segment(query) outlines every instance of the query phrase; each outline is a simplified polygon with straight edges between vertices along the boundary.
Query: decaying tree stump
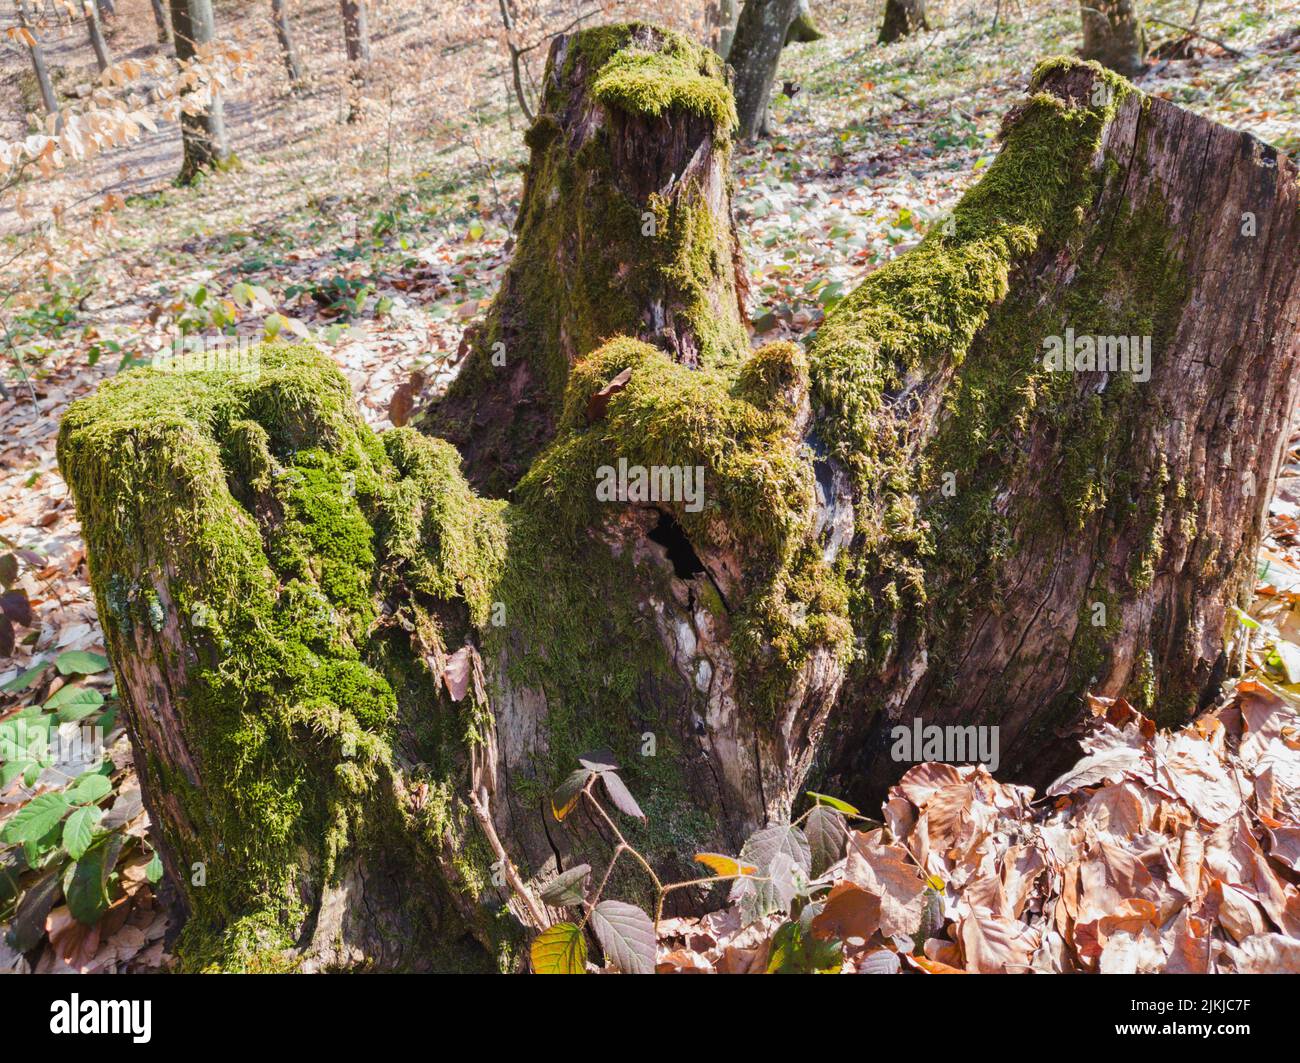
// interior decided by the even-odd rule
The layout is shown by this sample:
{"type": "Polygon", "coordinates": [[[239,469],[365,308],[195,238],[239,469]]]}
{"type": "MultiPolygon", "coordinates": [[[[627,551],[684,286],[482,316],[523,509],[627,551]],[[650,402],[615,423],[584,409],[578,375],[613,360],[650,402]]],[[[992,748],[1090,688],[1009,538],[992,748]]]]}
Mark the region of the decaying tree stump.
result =
{"type": "Polygon", "coordinates": [[[498,294],[474,338],[464,366],[448,392],[425,419],[425,428],[460,447],[471,483],[496,495],[512,488],[553,433],[570,366],[614,335],[634,336],[658,345],[686,365],[715,365],[737,360],[748,352],[734,262],[739,253],[731,204],[729,167],[736,112],[716,54],[642,23],[556,38],[549,54],[538,119],[526,136],[531,152],[516,229],[516,251],[498,294]]]}
{"type": "MultiPolygon", "coordinates": [[[[643,154],[609,154],[615,136],[582,137],[634,123],[692,141],[691,159],[717,150],[717,130],[679,96],[600,88],[606,73],[650,69],[666,53],[714,85],[689,44],[639,28],[578,33],[553,49],[516,254],[551,280],[513,270],[453,399],[506,441],[515,430],[536,453],[506,503],[473,492],[453,446],[410,429],[367,430],[329,359],[307,348],[268,347],[242,372],[133,371],[69,409],[58,452],[85,530],[92,578],[146,797],[167,867],[191,911],[180,954],[190,965],[438,967],[469,963],[478,945],[510,967],[527,927],[548,920],[531,885],[580,860],[599,863],[599,827],[549,815],[549,795],[587,749],[610,749],[648,817],[628,832],[659,868],[679,874],[696,850],[732,851],[763,821],[786,816],[809,781],[850,797],[877,790],[908,767],[888,759],[888,728],[912,720],[998,725],[1004,770],[1032,779],[1073,754],[1065,733],[1088,691],[1125,695],[1171,723],[1214,695],[1297,395],[1300,224],[1295,167],[1258,141],[1144,96],[1100,67],[1057,59],[1036,72],[1030,97],[1007,116],[1002,153],[950,216],[912,252],[875,272],[824,321],[807,353],[785,342],[732,358],[642,313],[655,299],[628,301],[629,337],[575,332],[587,277],[564,271],[604,259],[578,236],[563,243],[532,210],[550,201],[563,225],[584,226],[601,185],[563,145],[597,143],[581,157],[618,188],[620,226],[634,226],[660,189],[643,154]],[[531,285],[569,294],[544,327],[570,338],[551,363],[540,345],[493,371],[486,339],[520,326],[531,285]],[[544,379],[549,405],[513,416],[511,390],[544,379]]],[[[714,199],[706,288],[730,308],[736,287],[725,204],[714,199]]],[[[514,477],[502,442],[466,452],[481,481],[514,477]]],[[[638,238],[619,226],[603,242],[625,263],[638,238]]],[[[680,274],[652,271],[637,292],[671,289],[680,274]]]]}
{"type": "Polygon", "coordinates": [[[1008,116],[1004,149],[989,174],[917,251],[874,275],[821,330],[811,352],[815,390],[825,405],[831,450],[858,484],[857,530],[870,543],[855,626],[865,656],[845,694],[858,711],[838,714],[828,749],[833,784],[863,796],[891,777],[887,730],[898,722],[998,724],[1004,770],[1040,783],[1074,759],[1074,744],[1059,738],[1072,725],[1083,691],[1125,696],[1163,724],[1184,720],[1213,697],[1228,665],[1224,646],[1253,588],[1255,550],[1296,400],[1300,287],[1294,265],[1300,233],[1295,165],[1263,143],[1141,94],[1096,65],[1057,60],[1038,69],[1033,98],[1008,116]],[[1061,359],[1073,347],[1075,372],[1061,359]]]}

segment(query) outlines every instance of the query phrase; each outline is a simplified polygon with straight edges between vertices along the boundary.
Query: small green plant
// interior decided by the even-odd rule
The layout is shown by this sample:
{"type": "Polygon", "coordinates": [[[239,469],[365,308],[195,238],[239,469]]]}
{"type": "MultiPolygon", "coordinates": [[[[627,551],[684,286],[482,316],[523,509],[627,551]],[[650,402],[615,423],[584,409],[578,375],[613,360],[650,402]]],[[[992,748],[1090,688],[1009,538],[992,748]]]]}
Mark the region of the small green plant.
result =
{"type": "Polygon", "coordinates": [[[838,919],[824,919],[825,895],[832,885],[825,873],[844,856],[848,835],[848,818],[864,820],[856,808],[831,796],[809,792],[813,805],[793,822],[770,825],[752,834],[737,857],[704,851],[693,858],[714,874],[665,884],[649,862],[626,838],[596,794],[597,782],[619,813],[643,821],[647,818],[618,774],[618,766],[609,754],[598,752],[578,757],[580,767],[569,775],[551,797],[551,814],[561,822],[583,803],[609,828],[617,843],[599,882],[590,887],[591,865],[583,863],[561,872],[539,891],[547,906],[579,909],[577,918],[558,922],[543,930],[531,944],[533,972],[545,974],[585,974],[588,952],[587,932],[591,930],[608,963],[623,973],[647,974],[655,971],[658,931],[667,897],[676,890],[732,882],[729,900],[739,907],[742,923],[749,924],[777,913],[788,914],[772,938],[768,973],[839,972],[843,957],[842,942],[827,929],[840,925],[838,919]],[[654,918],[635,905],[602,897],[617,864],[625,856],[638,863],[654,887],[654,918]]]}
{"type": "MultiPolygon", "coordinates": [[[[125,833],[122,825],[104,826],[104,805],[113,798],[113,762],[104,754],[101,737],[112,730],[116,716],[116,699],[85,683],[85,678],[108,671],[109,661],[98,653],[74,649],[37,663],[0,688],[0,697],[36,696],[33,701],[0,723],[0,792],[15,786],[44,789],[6,820],[0,834],[0,922],[9,923],[8,944],[22,953],[32,950],[45,935],[45,915],[61,894],[72,915],[85,926],[95,926],[117,898],[118,866],[123,855],[142,843],[125,833]]],[[[162,870],[150,863],[148,878],[156,882],[162,870]]]]}
{"type": "Polygon", "coordinates": [[[285,290],[285,299],[291,299],[300,294],[307,293],[318,306],[321,316],[347,321],[362,314],[369,298],[374,293],[374,285],[366,280],[336,276],[326,281],[300,285],[293,285],[285,290]]]}

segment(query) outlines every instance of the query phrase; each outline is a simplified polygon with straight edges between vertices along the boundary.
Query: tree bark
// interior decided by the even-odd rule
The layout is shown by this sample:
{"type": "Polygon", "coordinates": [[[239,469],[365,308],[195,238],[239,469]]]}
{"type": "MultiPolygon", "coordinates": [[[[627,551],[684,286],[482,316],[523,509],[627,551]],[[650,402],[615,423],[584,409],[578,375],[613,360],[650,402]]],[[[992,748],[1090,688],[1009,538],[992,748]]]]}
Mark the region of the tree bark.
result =
{"type": "Polygon", "coordinates": [[[96,0],[98,11],[101,17],[110,18],[116,16],[116,9],[114,0],[96,0]]]}
{"type": "Polygon", "coordinates": [[[90,41],[96,57],[97,67],[101,73],[111,65],[111,60],[104,40],[95,6],[88,0],[83,8],[90,41]]]}
{"type": "Polygon", "coordinates": [[[165,44],[172,43],[172,31],[164,5],[163,0],[151,0],[153,12],[157,28],[158,42],[165,44]]]}
{"type": "Polygon", "coordinates": [[[884,18],[878,39],[878,43],[887,44],[893,43],[922,29],[930,29],[924,0],[886,0],[884,18]]]}
{"type": "Polygon", "coordinates": [[[728,57],[732,46],[737,20],[737,13],[736,0],[719,0],[718,11],[719,28],[717,53],[724,59],[728,57]]]}
{"type": "MultiPolygon", "coordinates": [[[[182,184],[193,182],[203,171],[227,165],[231,157],[225,130],[223,101],[219,90],[212,88],[208,103],[196,114],[183,109],[181,120],[183,148],[183,160],[179,180],[182,184]]],[[[211,0],[170,0],[170,6],[177,58],[183,62],[193,61],[202,46],[212,41],[216,33],[211,0]]]]}
{"type": "Polygon", "coordinates": [[[1139,0],[1081,0],[1081,17],[1084,41],[1081,54],[1084,59],[1095,60],[1110,69],[1130,77],[1142,70],[1145,56],[1145,36],[1139,0]]]}
{"type": "Polygon", "coordinates": [[[33,35],[33,43],[29,46],[34,72],[45,109],[48,114],[58,114],[60,109],[39,39],[35,37],[25,5],[19,3],[18,12],[21,26],[33,35]]]}
{"type": "Polygon", "coordinates": [[[286,0],[272,0],[272,17],[287,73],[292,87],[296,87],[301,83],[302,77],[301,65],[291,33],[286,7],[286,0]]]}
{"type": "Polygon", "coordinates": [[[799,6],[799,0],[746,0],[739,19],[728,59],[735,73],[734,87],[741,139],[754,141],[768,132],[768,107],[781,53],[799,6]]]}
{"type": "MultiPolygon", "coordinates": [[[[1126,696],[1170,723],[1211,697],[1225,671],[1233,605],[1245,595],[1300,381],[1300,193],[1294,165],[1269,148],[1079,64],[1057,59],[1036,71],[1032,95],[1006,117],[1003,151],[945,223],[908,254],[876,271],[826,318],[808,352],[782,342],[737,359],[687,358],[655,314],[580,359],[555,362],[565,396],[548,438],[505,503],[474,494],[450,445],[406,428],[373,435],[326,355],[272,346],[222,379],[175,370],[124,373],[66,413],[58,456],[81,518],[96,598],[160,851],[191,912],[181,958],[194,966],[448,966],[464,962],[467,933],[509,966],[527,928],[549,921],[533,887],[556,871],[609,852],[596,824],[550,816],[549,796],[585,750],[609,749],[649,815],[633,840],[667,876],[682,875],[695,850],[734,852],[754,827],[787,816],[806,785],[852,797],[880,789],[909,766],[889,758],[889,729],[918,720],[999,727],[1003,775],[1040,780],[1071,754],[1064,736],[1088,691],[1126,696]],[[611,489],[611,470],[677,470],[655,495],[611,489]],[[1105,369],[1085,360],[1083,338],[1108,341],[1105,369]],[[1123,363],[1111,338],[1139,339],[1123,363]]],[[[545,106],[533,131],[524,213],[549,205],[558,231],[583,230],[600,206],[618,229],[636,218],[606,204],[656,194],[655,168],[721,151],[708,53],[641,27],[592,30],[556,40],[548,65],[545,106]],[[643,56],[666,42],[657,70],[643,56]]],[[[573,289],[583,278],[536,217],[521,219],[515,259],[573,289]]],[[[512,272],[494,306],[496,328],[514,327],[523,278],[512,272]]],[[[720,244],[687,259],[721,276],[735,266],[720,244]]],[[[695,215],[690,232],[721,228],[718,211],[695,215]]],[[[464,387],[498,396],[501,381],[487,375],[464,387]]],[[[625,256],[579,261],[618,271],[625,256]]]]}
{"type": "Polygon", "coordinates": [[[371,59],[367,23],[365,0],[339,0],[344,30],[346,55],[349,71],[349,93],[348,122],[358,121],[361,114],[361,95],[365,82],[365,69],[371,59]]]}

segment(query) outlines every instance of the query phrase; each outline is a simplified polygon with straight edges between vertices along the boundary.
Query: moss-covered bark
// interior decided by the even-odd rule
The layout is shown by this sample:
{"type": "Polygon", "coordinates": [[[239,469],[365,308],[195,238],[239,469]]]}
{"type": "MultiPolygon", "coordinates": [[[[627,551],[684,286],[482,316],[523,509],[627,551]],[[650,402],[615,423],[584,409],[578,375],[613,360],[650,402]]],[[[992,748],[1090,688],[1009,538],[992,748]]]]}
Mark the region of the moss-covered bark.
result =
{"type": "Polygon", "coordinates": [[[814,390],[828,414],[823,431],[857,488],[858,549],[849,576],[861,656],[847,687],[866,713],[838,716],[830,783],[867,797],[906,767],[889,762],[887,732],[898,720],[999,725],[1003,770],[1040,780],[1069,761],[1072,745],[1055,740],[1077,719],[1084,691],[1128,697],[1164,722],[1181,720],[1213,694],[1224,673],[1234,603],[1248,590],[1258,532],[1296,382],[1294,323],[1284,315],[1243,321],[1239,306],[1295,304],[1297,285],[1262,243],[1243,237],[1243,218],[1269,219],[1268,247],[1297,241],[1294,177],[1261,181],[1273,154],[1261,144],[1152,100],[1096,64],[1057,60],[1039,67],[1029,100],[1007,118],[1003,150],[984,179],[914,252],[878,271],[826,321],[810,351],[814,390]],[[1149,374],[1082,364],[1073,372],[1050,367],[1044,355],[1069,334],[1111,345],[1119,336],[1150,345],[1149,374]],[[1231,473],[1221,448],[1233,435],[1231,473]]]}
{"type": "Polygon", "coordinates": [[[252,967],[282,963],[285,948],[307,948],[318,962],[348,962],[360,954],[383,966],[424,966],[471,928],[482,932],[496,917],[477,909],[483,895],[450,898],[438,862],[470,859],[455,798],[473,732],[465,710],[438,695],[437,666],[484,614],[505,550],[500,505],[472,497],[451,446],[404,429],[378,438],[361,422],[339,372],[311,348],[266,347],[238,372],[195,372],[182,365],[125,374],[70,410],[60,427],[59,458],[82,515],[94,588],[137,756],[137,765],[166,864],[192,915],[179,955],[195,966],[252,967]],[[412,876],[428,889],[405,890],[412,876]]]}
{"type": "Polygon", "coordinates": [[[809,0],[799,0],[795,16],[787,32],[785,42],[788,45],[792,43],[812,43],[822,39],[826,36],[819,28],[813,15],[809,0]]]}
{"type": "Polygon", "coordinates": [[[426,429],[455,443],[465,456],[471,483],[502,496],[518,481],[539,449],[551,438],[571,365],[614,335],[634,336],[662,347],[684,364],[707,366],[738,360],[749,348],[737,288],[738,247],[731,208],[729,161],[736,113],[718,56],[678,35],[639,23],[601,28],[557,39],[550,53],[538,117],[526,137],[531,152],[517,225],[516,254],[484,322],[477,329],[465,364],[448,393],[425,418],[426,429]]]}

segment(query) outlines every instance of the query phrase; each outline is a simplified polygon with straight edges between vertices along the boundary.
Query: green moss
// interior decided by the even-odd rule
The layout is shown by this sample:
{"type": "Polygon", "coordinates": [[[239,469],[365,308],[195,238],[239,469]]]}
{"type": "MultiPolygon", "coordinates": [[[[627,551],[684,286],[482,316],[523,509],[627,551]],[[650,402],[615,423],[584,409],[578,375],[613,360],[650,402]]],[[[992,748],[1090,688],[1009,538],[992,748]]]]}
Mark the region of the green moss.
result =
{"type": "Polygon", "coordinates": [[[678,814],[654,824],[659,845],[672,848],[686,837],[702,837],[701,823],[688,823],[684,785],[675,777],[677,758],[661,748],[654,760],[639,757],[639,735],[648,730],[662,740],[675,728],[643,715],[646,705],[674,704],[682,697],[698,697],[667,660],[644,589],[652,586],[665,601],[671,597],[665,574],[637,558],[636,541],[645,532],[621,521],[636,505],[601,500],[601,469],[634,466],[703,470],[703,504],[689,506],[684,496],[653,503],[674,519],[701,558],[724,553],[741,565],[745,598],[726,602],[707,578],[697,578],[699,602],[730,628],[732,649],[747,680],[738,692],[747,711],[763,715],[783,700],[815,649],[827,647],[846,656],[851,639],[842,575],[825,564],[813,540],[814,490],[811,460],[803,448],[795,411],[807,397],[807,364],[800,350],[790,344],[773,345],[738,367],[688,369],[647,344],[623,338],[612,340],[574,367],[554,443],[537,460],[517,489],[518,503],[507,512],[510,531],[507,567],[502,586],[511,628],[513,681],[546,694],[551,762],[541,774],[542,792],[571,770],[577,754],[600,745],[614,749],[646,792],[659,793],[678,814]],[[593,424],[587,420],[587,400],[626,369],[631,377],[593,424]],[[671,685],[677,694],[650,697],[671,685]]]}
{"type": "Polygon", "coordinates": [[[601,103],[631,113],[657,117],[671,110],[685,111],[709,119],[719,131],[731,132],[738,124],[733,97],[725,82],[721,60],[715,53],[679,35],[656,30],[660,45],[656,51],[646,51],[636,46],[633,39],[642,25],[611,26],[603,36],[585,38],[588,60],[600,64],[592,85],[592,95],[601,103]]]}
{"type": "Polygon", "coordinates": [[[486,625],[492,601],[491,591],[499,576],[505,552],[504,502],[480,499],[470,488],[461,473],[459,452],[445,441],[429,438],[407,428],[386,432],[382,441],[399,479],[388,488],[381,502],[384,553],[400,568],[403,578],[416,590],[433,598],[465,600],[474,625],[486,625]]]}

